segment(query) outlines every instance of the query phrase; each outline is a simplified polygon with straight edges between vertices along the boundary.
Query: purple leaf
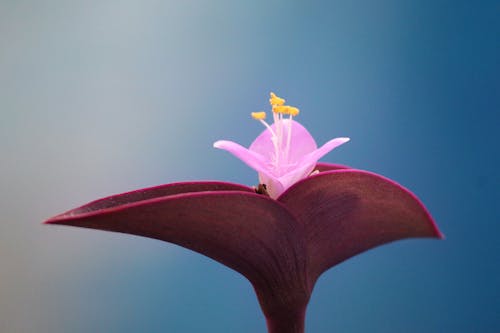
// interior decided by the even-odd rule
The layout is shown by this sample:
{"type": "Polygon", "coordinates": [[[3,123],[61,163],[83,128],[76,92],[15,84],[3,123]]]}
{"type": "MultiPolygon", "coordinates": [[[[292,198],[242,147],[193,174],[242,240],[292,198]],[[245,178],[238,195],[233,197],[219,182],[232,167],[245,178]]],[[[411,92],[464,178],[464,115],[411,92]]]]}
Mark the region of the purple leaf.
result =
{"type": "Polygon", "coordinates": [[[267,317],[277,315],[281,316],[291,309],[305,309],[311,290],[306,275],[305,248],[302,227],[284,206],[266,196],[250,193],[250,189],[236,184],[218,183],[182,183],[169,186],[146,189],[110,197],[96,201],[49,219],[46,223],[59,224],[126,233],[158,239],[176,244],[201,253],[239,272],[249,279],[255,288],[263,310],[267,317]],[[198,191],[186,193],[174,194],[188,189],[198,191]],[[239,191],[240,187],[247,191],[239,191]],[[210,188],[217,190],[205,191],[210,188]]]}
{"type": "Polygon", "coordinates": [[[253,188],[238,184],[223,182],[200,181],[198,182],[183,182],[173,183],[136,190],[107,197],[93,201],[83,206],[64,213],[50,219],[45,223],[52,223],[51,221],[58,217],[63,217],[67,215],[72,215],[116,207],[146,200],[177,194],[194,192],[209,191],[215,191],[228,190],[254,192],[253,188]]]}
{"type": "Polygon", "coordinates": [[[269,333],[299,333],[304,331],[305,312],[314,283],[325,270],[355,255],[379,245],[410,237],[442,237],[431,216],[415,195],[395,182],[378,175],[337,164],[317,163],[317,159],[350,139],[346,138],[332,139],[319,149],[310,133],[292,118],[299,114],[298,108],[283,104],[285,100],[271,93],[270,98],[274,124],[268,125],[265,112],[256,112],[251,115],[266,127],[248,149],[232,141],[217,141],[214,146],[228,151],[256,170],[259,176],[258,195],[253,188],[237,184],[218,182],[197,182],[177,183],[138,190],[101,199],[49,219],[46,223],[66,225],[126,233],[167,241],[201,253],[241,273],[253,284],[262,309],[266,317],[269,333]]]}
{"type": "Polygon", "coordinates": [[[336,170],[343,169],[352,169],[351,167],[339,164],[326,163],[322,162],[318,162],[315,167],[314,170],[318,170],[320,172],[336,170]]]}
{"type": "Polygon", "coordinates": [[[369,172],[351,169],[327,171],[300,181],[278,198],[295,216],[304,225],[308,259],[309,275],[312,281],[329,268],[357,254],[379,245],[401,239],[413,237],[442,237],[432,218],[416,196],[398,184],[386,178],[369,172]]]}

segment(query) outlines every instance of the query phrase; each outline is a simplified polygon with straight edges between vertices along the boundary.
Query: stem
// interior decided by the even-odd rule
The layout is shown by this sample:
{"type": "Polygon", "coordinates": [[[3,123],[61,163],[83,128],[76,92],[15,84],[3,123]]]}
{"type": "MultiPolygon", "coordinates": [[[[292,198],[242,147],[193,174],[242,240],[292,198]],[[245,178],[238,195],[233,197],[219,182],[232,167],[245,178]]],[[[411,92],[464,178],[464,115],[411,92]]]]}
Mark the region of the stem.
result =
{"type": "Polygon", "coordinates": [[[266,317],[268,333],[304,333],[305,313],[305,308],[295,312],[289,311],[280,313],[276,313],[272,315],[266,317]]]}

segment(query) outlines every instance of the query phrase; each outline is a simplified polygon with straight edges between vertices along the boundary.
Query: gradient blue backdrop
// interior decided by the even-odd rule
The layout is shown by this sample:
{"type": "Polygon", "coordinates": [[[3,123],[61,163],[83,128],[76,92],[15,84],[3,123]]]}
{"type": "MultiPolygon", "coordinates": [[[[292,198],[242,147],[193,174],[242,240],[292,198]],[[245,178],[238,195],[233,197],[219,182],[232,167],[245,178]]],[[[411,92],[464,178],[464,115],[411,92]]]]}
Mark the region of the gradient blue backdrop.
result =
{"type": "Polygon", "coordinates": [[[120,234],[40,225],[42,219],[99,197],[143,187],[182,180],[217,179],[255,185],[255,173],[226,153],[210,147],[216,139],[233,139],[247,146],[262,129],[248,114],[266,107],[269,90],[276,91],[302,110],[299,120],[308,127],[320,144],[335,136],[350,136],[352,141],[323,159],[381,173],[412,189],[428,207],[448,239],[444,241],[408,240],[381,247],[349,260],[321,276],[309,304],[307,332],[500,332],[499,152],[500,110],[500,5],[498,1],[152,1],[0,1],[0,333],[173,332],[265,332],[265,323],[249,282],[236,273],[200,255],[163,242],[120,234]]]}

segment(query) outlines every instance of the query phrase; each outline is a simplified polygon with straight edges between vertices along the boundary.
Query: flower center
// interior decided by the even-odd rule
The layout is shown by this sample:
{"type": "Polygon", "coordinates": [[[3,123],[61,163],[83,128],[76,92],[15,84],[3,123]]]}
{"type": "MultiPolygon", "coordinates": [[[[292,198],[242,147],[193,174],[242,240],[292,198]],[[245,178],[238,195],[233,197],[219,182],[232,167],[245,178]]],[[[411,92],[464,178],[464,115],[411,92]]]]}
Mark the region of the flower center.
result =
{"type": "Polygon", "coordinates": [[[272,108],[274,125],[274,129],[265,121],[266,113],[262,111],[260,112],[252,112],[251,114],[254,119],[260,121],[269,131],[271,135],[271,139],[274,149],[271,160],[272,167],[275,173],[279,176],[285,173],[295,162],[290,160],[290,151],[292,132],[292,119],[299,114],[299,109],[293,106],[285,105],[285,100],[271,92],[269,102],[272,108]],[[289,117],[285,118],[287,114],[289,117]]]}

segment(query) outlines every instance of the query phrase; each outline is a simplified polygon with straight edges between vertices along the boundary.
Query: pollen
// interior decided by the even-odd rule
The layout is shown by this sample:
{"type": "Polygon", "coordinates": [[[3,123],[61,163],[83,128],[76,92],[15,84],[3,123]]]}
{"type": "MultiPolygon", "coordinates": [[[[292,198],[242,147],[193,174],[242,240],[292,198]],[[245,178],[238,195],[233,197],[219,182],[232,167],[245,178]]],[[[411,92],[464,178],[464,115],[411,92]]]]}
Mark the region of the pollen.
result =
{"type": "Polygon", "coordinates": [[[288,112],[291,116],[297,116],[299,114],[300,110],[298,108],[294,107],[289,107],[288,112]]]}
{"type": "Polygon", "coordinates": [[[252,112],[251,115],[253,119],[258,120],[264,120],[266,117],[266,113],[262,111],[263,112],[252,112]]]}
{"type": "Polygon", "coordinates": [[[274,105],[272,109],[274,113],[284,114],[288,114],[289,112],[289,108],[291,107],[284,105],[276,105],[275,107],[274,105]]]}
{"type": "Polygon", "coordinates": [[[269,102],[271,106],[280,106],[284,105],[285,101],[285,99],[278,97],[275,93],[271,92],[269,102]]]}
{"type": "Polygon", "coordinates": [[[298,108],[292,106],[284,105],[280,105],[278,106],[273,106],[273,108],[272,109],[274,113],[285,114],[292,116],[297,116],[299,113],[300,112],[298,108]]]}

